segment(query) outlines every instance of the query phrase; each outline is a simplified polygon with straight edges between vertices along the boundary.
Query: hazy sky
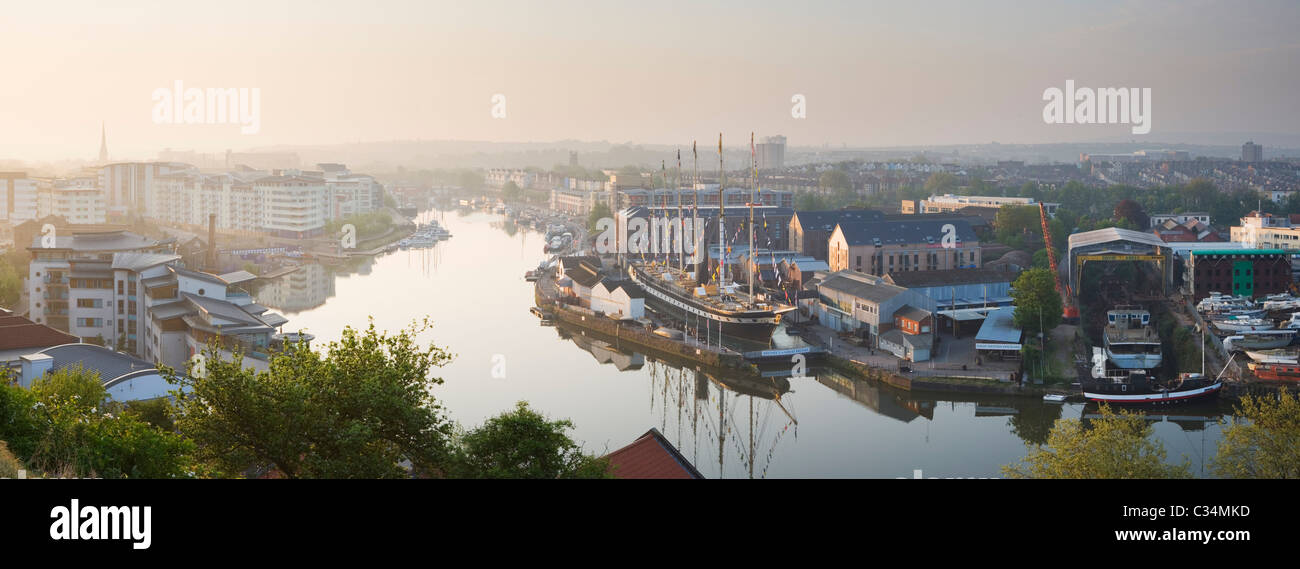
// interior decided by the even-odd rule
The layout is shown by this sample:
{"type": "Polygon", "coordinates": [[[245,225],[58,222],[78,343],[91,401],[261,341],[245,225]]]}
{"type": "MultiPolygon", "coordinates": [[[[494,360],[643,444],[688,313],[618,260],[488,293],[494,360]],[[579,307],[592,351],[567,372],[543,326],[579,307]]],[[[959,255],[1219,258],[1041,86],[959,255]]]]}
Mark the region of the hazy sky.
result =
{"type": "Polygon", "coordinates": [[[1180,132],[1300,132],[1300,1],[1085,2],[973,1],[919,2],[610,1],[466,2],[394,1],[245,1],[171,2],[6,2],[0,21],[0,159],[94,158],[98,150],[100,120],[107,124],[111,158],[151,158],[163,147],[216,151],[282,144],[312,144],[421,138],[507,141],[592,140],[681,143],[728,133],[729,144],[740,145],[750,132],[788,135],[791,144],[899,145],[998,142],[1063,142],[1129,134],[1128,125],[1044,125],[1042,91],[1073,78],[1080,87],[1151,87],[1153,114],[1149,141],[1180,132]],[[260,132],[242,135],[238,126],[154,124],[152,92],[177,80],[199,88],[257,87],[261,90],[260,132]],[[791,118],[793,94],[807,97],[807,119],[791,118]],[[492,119],[492,95],[506,95],[506,119],[492,119]]]}

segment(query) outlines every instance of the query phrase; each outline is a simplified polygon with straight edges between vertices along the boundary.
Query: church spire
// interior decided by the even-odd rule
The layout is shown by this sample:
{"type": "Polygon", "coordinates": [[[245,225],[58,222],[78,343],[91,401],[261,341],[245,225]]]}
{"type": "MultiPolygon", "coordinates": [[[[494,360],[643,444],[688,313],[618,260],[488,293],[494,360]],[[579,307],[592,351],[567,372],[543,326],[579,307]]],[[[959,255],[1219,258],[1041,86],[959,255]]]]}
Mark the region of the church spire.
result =
{"type": "Polygon", "coordinates": [[[106,130],[103,122],[101,122],[101,146],[99,152],[99,162],[103,164],[108,162],[108,154],[106,140],[106,130]]]}

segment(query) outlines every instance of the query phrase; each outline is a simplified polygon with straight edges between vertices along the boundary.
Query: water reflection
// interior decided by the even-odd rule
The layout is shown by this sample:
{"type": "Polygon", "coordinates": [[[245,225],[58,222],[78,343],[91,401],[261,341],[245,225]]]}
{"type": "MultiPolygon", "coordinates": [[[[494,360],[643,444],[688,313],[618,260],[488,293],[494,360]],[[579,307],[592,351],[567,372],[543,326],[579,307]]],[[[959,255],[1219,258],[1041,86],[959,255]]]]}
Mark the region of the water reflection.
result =
{"type": "MultiPolygon", "coordinates": [[[[435,216],[455,236],[428,249],[404,250],[327,265],[305,261],[296,271],[269,279],[253,293],[259,302],[289,315],[287,330],[307,329],[323,342],[337,339],[344,326],[362,327],[371,316],[380,329],[396,330],[427,314],[436,326],[419,339],[447,347],[457,358],[439,373],[446,381],[436,394],[457,420],[472,426],[524,400],[577,425],[573,435],[593,453],[620,447],[655,426],[708,477],[907,477],[920,468],[928,475],[997,477],[1001,467],[1026,455],[1025,443],[1044,444],[1055,420],[1094,416],[1095,406],[1050,404],[1032,397],[914,393],[818,367],[809,367],[805,377],[793,377],[789,367],[773,367],[754,374],[696,368],[694,363],[627,346],[561,322],[543,327],[530,312],[534,292],[522,275],[543,259],[542,233],[492,213],[457,211],[422,213],[421,222],[435,216]],[[508,376],[492,379],[490,362],[499,354],[508,356],[508,376]]],[[[1213,404],[1207,408],[1185,407],[1150,415],[1173,463],[1187,455],[1200,473],[1207,447],[1212,455],[1222,409],[1213,404]]],[[[778,329],[773,339],[783,348],[799,340],[778,329]]]]}

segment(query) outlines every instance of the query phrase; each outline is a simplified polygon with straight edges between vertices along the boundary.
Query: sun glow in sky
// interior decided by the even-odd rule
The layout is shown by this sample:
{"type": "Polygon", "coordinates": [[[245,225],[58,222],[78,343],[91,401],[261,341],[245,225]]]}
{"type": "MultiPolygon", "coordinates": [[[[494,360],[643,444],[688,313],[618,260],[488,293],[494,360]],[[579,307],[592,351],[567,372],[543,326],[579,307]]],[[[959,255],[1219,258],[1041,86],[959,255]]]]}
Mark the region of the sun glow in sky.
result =
{"type": "Polygon", "coordinates": [[[1170,132],[1300,132],[1300,34],[1300,4],[1291,1],[1093,2],[666,2],[429,2],[425,1],[261,2],[9,2],[0,21],[0,47],[5,72],[0,80],[0,159],[92,158],[98,150],[100,122],[106,123],[112,158],[151,158],[164,147],[213,152],[279,145],[415,139],[514,141],[588,140],[682,143],[705,131],[784,133],[795,144],[901,145],[1004,142],[1066,142],[1128,135],[1128,125],[1047,125],[1042,121],[1043,89],[1064,87],[1067,78],[1088,87],[1151,87],[1153,94],[1152,140],[1178,141],[1170,132]],[[151,93],[176,81],[199,88],[260,88],[261,124],[257,134],[241,134],[238,125],[155,124],[151,93]],[[807,98],[807,119],[791,118],[791,96],[807,98]],[[491,117],[491,97],[506,95],[506,119],[491,117]]]}

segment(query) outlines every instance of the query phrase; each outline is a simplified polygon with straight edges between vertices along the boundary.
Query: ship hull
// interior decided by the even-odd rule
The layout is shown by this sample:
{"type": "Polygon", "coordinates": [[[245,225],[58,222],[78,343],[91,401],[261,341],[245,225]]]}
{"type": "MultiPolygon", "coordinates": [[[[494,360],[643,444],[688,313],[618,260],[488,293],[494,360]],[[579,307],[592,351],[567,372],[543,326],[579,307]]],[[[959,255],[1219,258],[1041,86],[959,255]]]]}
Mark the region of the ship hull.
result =
{"type": "Polygon", "coordinates": [[[710,321],[712,326],[719,326],[725,335],[763,342],[769,341],[780,319],[780,314],[773,310],[739,311],[727,311],[706,305],[678,293],[632,267],[628,269],[630,277],[643,288],[651,305],[672,316],[679,316],[687,314],[710,321]]]}
{"type": "Polygon", "coordinates": [[[1101,391],[1096,385],[1085,386],[1084,397],[1091,401],[1121,405],[1166,405],[1206,399],[1216,397],[1221,390],[1223,383],[1217,382],[1212,384],[1198,388],[1169,391],[1154,391],[1143,393],[1114,393],[1101,391]]]}

